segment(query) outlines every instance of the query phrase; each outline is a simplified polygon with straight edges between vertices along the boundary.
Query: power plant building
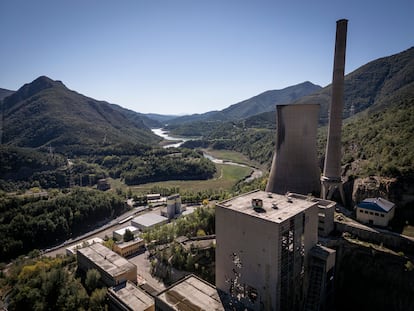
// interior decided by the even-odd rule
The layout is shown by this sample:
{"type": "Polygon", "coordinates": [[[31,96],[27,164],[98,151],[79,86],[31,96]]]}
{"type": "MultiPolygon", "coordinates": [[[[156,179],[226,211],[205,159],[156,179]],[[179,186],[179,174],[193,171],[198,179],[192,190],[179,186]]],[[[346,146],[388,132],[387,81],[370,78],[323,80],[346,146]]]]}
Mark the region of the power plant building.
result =
{"type": "Polygon", "coordinates": [[[216,207],[216,287],[240,302],[249,309],[256,310],[294,310],[299,309],[303,306],[305,295],[305,267],[308,261],[310,251],[318,242],[318,201],[311,197],[293,194],[283,195],[260,191],[255,191],[220,203],[216,207]]]}
{"type": "Polygon", "coordinates": [[[156,311],[194,310],[203,311],[211,311],[209,310],[221,311],[228,310],[223,305],[219,293],[214,286],[201,279],[196,276],[191,274],[170,286],[170,287],[159,293],[155,298],[156,311]]]}
{"type": "Polygon", "coordinates": [[[136,310],[145,311],[155,311],[155,306],[154,299],[130,281],[126,281],[114,287],[108,289],[108,293],[109,303],[110,310],[121,311],[132,311],[136,310]]]}
{"type": "Polygon", "coordinates": [[[167,217],[170,219],[174,218],[177,215],[181,214],[182,210],[181,205],[182,207],[180,194],[173,194],[175,195],[168,196],[167,199],[167,217]]]}
{"type": "Polygon", "coordinates": [[[102,282],[108,287],[117,285],[128,280],[134,283],[137,283],[137,267],[126,259],[99,243],[95,243],[87,247],[77,250],[77,256],[78,268],[86,273],[90,269],[95,269],[100,273],[102,282]]]}

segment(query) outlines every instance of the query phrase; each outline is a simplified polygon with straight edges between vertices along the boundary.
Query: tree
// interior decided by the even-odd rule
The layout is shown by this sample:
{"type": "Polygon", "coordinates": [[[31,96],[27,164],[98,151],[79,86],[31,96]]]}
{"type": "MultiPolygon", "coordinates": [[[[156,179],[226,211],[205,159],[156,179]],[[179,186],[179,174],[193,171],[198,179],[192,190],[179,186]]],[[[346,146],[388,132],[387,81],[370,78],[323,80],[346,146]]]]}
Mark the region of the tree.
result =
{"type": "Polygon", "coordinates": [[[99,289],[95,289],[92,293],[89,300],[89,310],[94,311],[103,311],[107,310],[107,306],[105,305],[106,299],[106,294],[107,290],[106,288],[103,288],[99,289]]]}
{"type": "Polygon", "coordinates": [[[95,269],[89,269],[87,272],[85,282],[85,286],[86,288],[90,293],[97,289],[101,279],[101,276],[99,272],[95,269]]]}
{"type": "Polygon", "coordinates": [[[134,234],[128,229],[126,229],[123,237],[124,242],[126,242],[130,241],[134,239],[134,234]]]}

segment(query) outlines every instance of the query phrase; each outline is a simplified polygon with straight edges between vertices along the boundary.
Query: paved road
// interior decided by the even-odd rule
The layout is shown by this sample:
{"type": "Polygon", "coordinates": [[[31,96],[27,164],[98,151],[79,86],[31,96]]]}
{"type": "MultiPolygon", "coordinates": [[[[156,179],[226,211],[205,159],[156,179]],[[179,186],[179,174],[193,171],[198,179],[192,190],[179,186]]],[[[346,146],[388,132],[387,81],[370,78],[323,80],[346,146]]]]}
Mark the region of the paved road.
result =
{"type": "MultiPolygon", "coordinates": [[[[112,237],[113,231],[124,227],[130,224],[130,221],[120,224],[118,222],[129,216],[149,212],[148,210],[137,212],[135,209],[115,219],[108,224],[102,227],[92,231],[76,239],[76,241],[72,241],[68,240],[63,244],[57,247],[50,251],[44,253],[45,256],[54,257],[57,255],[66,255],[66,248],[71,246],[93,238],[98,237],[104,239],[105,236],[112,237]]],[[[146,252],[127,259],[133,263],[137,266],[137,270],[138,276],[142,277],[146,283],[152,287],[159,292],[165,288],[164,284],[151,276],[150,271],[151,267],[150,262],[147,258],[148,258],[148,252],[146,252]]],[[[159,212],[159,208],[156,208],[151,211],[154,212],[159,212]]]]}
{"type": "MultiPolygon", "coordinates": [[[[113,230],[114,231],[124,227],[128,226],[130,222],[119,224],[119,222],[127,217],[145,213],[150,212],[149,210],[139,211],[137,209],[133,209],[106,224],[102,226],[72,240],[72,239],[68,240],[60,245],[51,249],[45,250],[43,254],[50,257],[54,257],[59,254],[66,254],[66,248],[86,241],[95,237],[99,237],[103,239],[107,236],[108,237],[112,237],[113,230]]],[[[159,208],[154,208],[151,212],[159,212],[159,208]]]]}
{"type": "Polygon", "coordinates": [[[157,279],[153,277],[152,276],[150,272],[151,266],[150,262],[148,259],[148,252],[144,252],[144,253],[138,255],[130,258],[128,258],[128,260],[137,266],[137,271],[138,275],[142,277],[146,282],[149,285],[159,292],[166,288],[165,287],[164,284],[157,279]]]}

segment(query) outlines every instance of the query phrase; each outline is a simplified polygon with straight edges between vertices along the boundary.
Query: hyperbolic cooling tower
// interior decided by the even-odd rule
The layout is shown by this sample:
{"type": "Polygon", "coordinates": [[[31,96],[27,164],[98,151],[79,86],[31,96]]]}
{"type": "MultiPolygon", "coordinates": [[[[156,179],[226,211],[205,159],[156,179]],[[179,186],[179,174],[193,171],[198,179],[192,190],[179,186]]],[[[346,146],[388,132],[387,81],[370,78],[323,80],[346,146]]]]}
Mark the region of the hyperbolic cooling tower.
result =
{"type": "Polygon", "coordinates": [[[329,123],[327,143],[324,167],[323,175],[321,179],[322,185],[322,191],[321,196],[325,199],[331,197],[333,192],[336,188],[339,188],[343,205],[345,203],[341,178],[341,138],[342,116],[344,101],[344,79],[347,26],[348,21],[345,18],[337,21],[335,48],[332,89],[332,99],[330,107],[329,123]]]}
{"type": "Polygon", "coordinates": [[[292,105],[280,105],[276,106],[277,120],[277,130],[276,147],[266,191],[281,194],[288,192],[293,192],[303,194],[315,193],[320,194],[320,172],[318,164],[316,148],[316,139],[319,111],[319,104],[294,104],[292,105]]]}

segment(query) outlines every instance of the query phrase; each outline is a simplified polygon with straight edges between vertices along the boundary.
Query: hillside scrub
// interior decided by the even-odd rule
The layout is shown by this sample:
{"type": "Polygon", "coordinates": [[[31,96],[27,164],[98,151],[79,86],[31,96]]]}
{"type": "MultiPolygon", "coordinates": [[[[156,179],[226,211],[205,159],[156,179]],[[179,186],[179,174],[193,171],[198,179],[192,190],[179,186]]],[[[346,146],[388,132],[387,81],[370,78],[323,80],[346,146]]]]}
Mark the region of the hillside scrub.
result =
{"type": "Polygon", "coordinates": [[[98,285],[91,288],[82,283],[80,278],[76,275],[76,264],[74,256],[68,257],[64,257],[51,259],[47,257],[42,257],[16,260],[6,277],[0,278],[0,284],[3,291],[11,290],[8,297],[8,310],[12,311],[16,310],[107,310],[106,288],[98,285]]]}
{"type": "Polygon", "coordinates": [[[349,164],[353,165],[354,174],[363,177],[371,175],[378,175],[388,177],[414,176],[414,98],[405,100],[401,101],[398,105],[393,105],[383,110],[365,115],[358,118],[352,119],[345,123],[343,131],[343,143],[344,149],[343,164],[349,164]]]}

